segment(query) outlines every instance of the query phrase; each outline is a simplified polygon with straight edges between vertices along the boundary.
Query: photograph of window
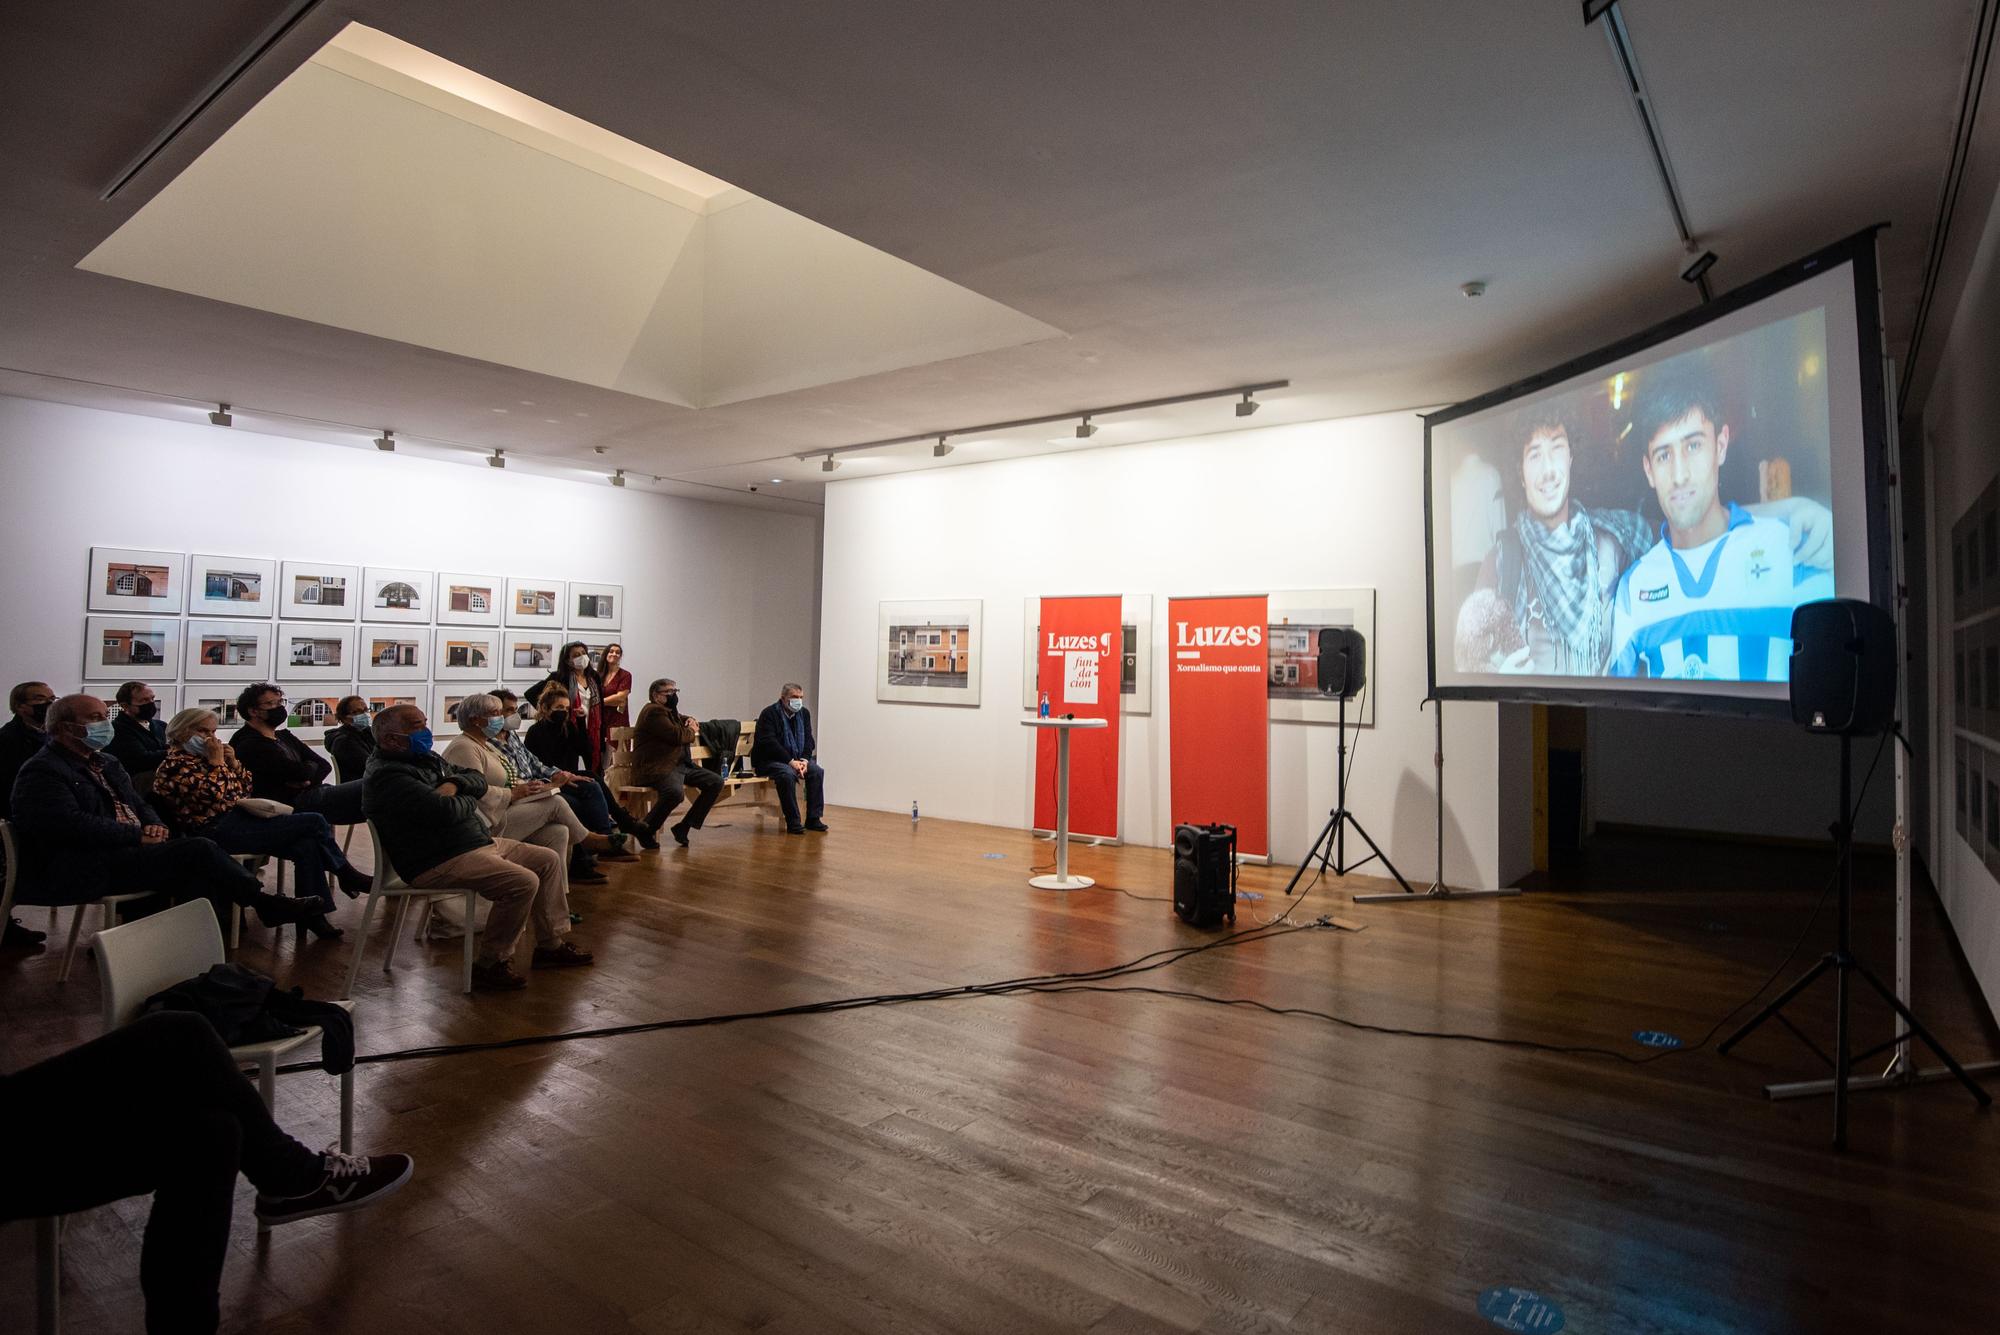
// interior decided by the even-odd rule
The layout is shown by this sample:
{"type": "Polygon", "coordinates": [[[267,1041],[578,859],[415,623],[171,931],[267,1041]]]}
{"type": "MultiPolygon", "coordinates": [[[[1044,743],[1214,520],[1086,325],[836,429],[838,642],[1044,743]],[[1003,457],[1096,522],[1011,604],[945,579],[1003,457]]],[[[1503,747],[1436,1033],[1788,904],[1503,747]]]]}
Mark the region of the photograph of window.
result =
{"type": "Polygon", "coordinates": [[[431,631],[413,626],[405,629],[363,626],[358,675],[364,681],[399,680],[421,680],[428,674],[431,631]]]}
{"type": "Polygon", "coordinates": [[[111,616],[87,617],[85,661],[82,675],[86,681],[122,680],[133,677],[177,681],[182,623],[177,619],[111,616]]]}
{"type": "Polygon", "coordinates": [[[278,673],[290,679],[315,680],[352,680],[355,675],[355,629],[350,627],[287,623],[280,625],[273,659],[278,673]]]}
{"type": "Polygon", "coordinates": [[[234,622],[190,621],[186,627],[185,677],[189,680],[246,680],[269,674],[272,670],[270,646],[272,630],[270,622],[234,622]]]}
{"type": "Polygon", "coordinates": [[[289,618],[335,621],[354,621],[356,614],[356,591],[360,577],[359,568],[350,566],[288,561],[283,563],[280,581],[281,603],[279,615],[289,618]]]}
{"type": "Polygon", "coordinates": [[[569,628],[583,634],[618,631],[621,627],[624,596],[623,586],[575,582],[569,585],[569,628]]]}
{"type": "Polygon", "coordinates": [[[288,713],[286,726],[303,740],[312,741],[322,738],[330,727],[335,726],[335,708],[340,698],[351,693],[351,687],[344,682],[340,686],[282,681],[277,683],[284,696],[288,713]]]}
{"type": "Polygon", "coordinates": [[[432,614],[432,592],[436,580],[431,572],[412,570],[368,567],[363,574],[361,617],[364,621],[428,623],[432,614]]]}
{"type": "Polygon", "coordinates": [[[496,626],[500,624],[505,582],[497,577],[445,572],[434,577],[437,594],[435,617],[438,625],[496,626]]]}
{"type": "MultiPolygon", "coordinates": [[[[1322,691],[1318,677],[1318,639],[1321,628],[1352,627],[1360,630],[1371,657],[1375,641],[1375,591],[1372,587],[1309,591],[1282,591],[1269,593],[1266,631],[1269,713],[1270,719],[1337,724],[1339,717],[1339,699],[1322,691]]],[[[1373,692],[1365,685],[1360,694],[1346,702],[1346,716],[1350,725],[1371,726],[1374,722],[1373,692]]],[[[1374,663],[1364,663],[1368,680],[1373,682],[1374,663]]]]}
{"type": "Polygon", "coordinates": [[[436,679],[493,682],[498,678],[502,651],[499,631],[442,626],[435,631],[431,675],[436,679]]]}
{"type": "Polygon", "coordinates": [[[185,605],[183,573],[185,557],[178,553],[114,548],[91,548],[86,605],[90,611],[121,613],[179,613],[185,605]]]}
{"type": "Polygon", "coordinates": [[[561,626],[564,614],[565,583],[555,580],[514,578],[507,581],[506,625],[515,626],[561,626]]]}

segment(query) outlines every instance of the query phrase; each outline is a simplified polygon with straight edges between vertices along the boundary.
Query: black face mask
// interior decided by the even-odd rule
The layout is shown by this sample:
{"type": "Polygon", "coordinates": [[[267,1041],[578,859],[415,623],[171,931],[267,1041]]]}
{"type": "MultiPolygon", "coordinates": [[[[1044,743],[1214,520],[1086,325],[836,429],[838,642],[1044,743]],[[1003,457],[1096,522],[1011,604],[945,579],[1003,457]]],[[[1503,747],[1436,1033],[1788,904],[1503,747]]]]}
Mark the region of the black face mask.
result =
{"type": "Polygon", "coordinates": [[[677,711],[681,695],[677,692],[669,692],[664,695],[665,704],[668,709],[677,711]]]}
{"type": "Polygon", "coordinates": [[[49,709],[52,702],[43,701],[32,704],[29,708],[29,717],[37,727],[45,727],[49,709]]]}
{"type": "Polygon", "coordinates": [[[150,701],[142,705],[138,706],[134,712],[136,717],[142,721],[150,721],[157,716],[159,709],[157,701],[150,701]]]}
{"type": "Polygon", "coordinates": [[[272,728],[282,727],[288,718],[288,712],[284,706],[273,706],[264,710],[261,715],[262,721],[272,728]]]}

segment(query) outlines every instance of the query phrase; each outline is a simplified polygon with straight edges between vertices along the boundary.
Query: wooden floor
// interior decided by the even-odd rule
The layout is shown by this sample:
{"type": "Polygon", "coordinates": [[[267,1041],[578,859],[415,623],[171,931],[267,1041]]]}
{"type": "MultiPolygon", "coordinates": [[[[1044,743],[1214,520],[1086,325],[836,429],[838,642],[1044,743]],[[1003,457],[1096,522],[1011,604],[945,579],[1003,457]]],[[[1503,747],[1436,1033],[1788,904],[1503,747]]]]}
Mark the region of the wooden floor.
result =
{"type": "MultiPolygon", "coordinates": [[[[1807,1050],[1775,1027],[1725,1059],[1700,1051],[1646,1065],[1352,1031],[1327,1022],[1141,995],[1068,994],[949,1001],[376,1065],[359,1075],[358,1146],[413,1152],[417,1178],[381,1207],[255,1235],[243,1187],[224,1292],[225,1329],[278,1332],[832,1332],[1479,1331],[1482,1290],[1520,1285],[1558,1304],[1576,1332],[1993,1331],[2000,1328],[2000,1122],[1948,1084],[1856,1099],[1850,1154],[1831,1154],[1827,1102],[1767,1102],[1763,1082],[1819,1074],[1807,1050]]],[[[1057,896],[1023,884],[1049,847],[1015,831],[836,809],[832,835],[793,838],[725,806],[690,850],[651,855],[577,898],[595,970],[537,974],[524,994],[461,996],[455,944],[415,949],[385,978],[379,929],[357,1002],[364,1053],[1093,968],[1204,938],[1159,904],[1101,891],[1057,896]]],[[[1642,1057],[1635,1030],[1666,1030],[1692,1043],[1775,970],[1825,884],[1826,854],[1626,840],[1519,900],[1390,907],[1353,906],[1346,885],[1319,884],[1294,919],[1332,913],[1366,924],[1216,950],[1136,981],[1404,1026],[1606,1047],[1642,1057]]],[[[137,1260],[146,1202],[128,1201],[72,1220],[64,1276],[70,1330],[140,1331],[137,1260]]],[[[59,989],[53,956],[0,955],[0,1068],[11,1069],[96,1032],[97,986],[89,964],[59,989]]],[[[2000,1054],[1929,899],[1917,913],[1918,1002],[1969,1062],[2000,1054]]],[[[336,995],[353,941],[295,948],[257,931],[240,958],[319,995],[336,995]]],[[[1168,860],[1161,850],[1079,849],[1077,869],[1144,896],[1167,892],[1168,860]]],[[[281,1081],[280,1120],[309,1144],[334,1138],[337,1100],[323,1075],[281,1081]]],[[[24,1227],[0,1231],[0,1326],[23,1329],[32,1303],[24,1227]]],[[[1886,863],[1864,866],[1869,948],[1888,967],[1886,863]]],[[[1249,871],[1242,927],[1275,913],[1287,868],[1249,871]]],[[[1830,1036],[1831,989],[1800,1012],[1808,1032],[1830,1036]]],[[[1887,1034],[1879,1006],[1859,1008],[1868,1041],[1887,1034]]],[[[1785,974],[1804,968],[1826,939],[1820,930],[1785,974]]]]}

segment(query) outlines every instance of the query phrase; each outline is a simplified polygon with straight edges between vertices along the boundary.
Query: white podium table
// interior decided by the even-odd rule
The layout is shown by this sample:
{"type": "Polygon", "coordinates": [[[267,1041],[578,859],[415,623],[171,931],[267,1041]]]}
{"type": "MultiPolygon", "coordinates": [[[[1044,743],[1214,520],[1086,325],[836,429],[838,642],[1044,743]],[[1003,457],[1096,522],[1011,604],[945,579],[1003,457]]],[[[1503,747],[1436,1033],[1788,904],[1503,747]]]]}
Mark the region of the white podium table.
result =
{"type": "Polygon", "coordinates": [[[1101,729],[1109,726],[1108,721],[1101,718],[1066,719],[1050,717],[1023,720],[1023,727],[1055,729],[1058,746],[1056,783],[1057,810],[1055,827],[1056,871],[1054,876],[1033,876],[1028,884],[1037,889],[1064,890],[1087,888],[1095,884],[1092,878],[1069,875],[1068,868],[1069,767],[1071,732],[1080,729],[1101,729]]]}

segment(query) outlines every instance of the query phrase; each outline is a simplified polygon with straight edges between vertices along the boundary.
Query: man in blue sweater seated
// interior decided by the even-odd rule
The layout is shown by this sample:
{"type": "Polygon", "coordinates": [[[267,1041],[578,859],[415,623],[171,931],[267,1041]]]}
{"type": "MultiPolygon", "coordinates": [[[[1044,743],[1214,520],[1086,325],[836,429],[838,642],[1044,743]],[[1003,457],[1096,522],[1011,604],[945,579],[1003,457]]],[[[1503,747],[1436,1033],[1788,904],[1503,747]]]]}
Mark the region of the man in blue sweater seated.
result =
{"type": "Polygon", "coordinates": [[[751,755],[754,770],[772,781],[781,803],[788,834],[798,835],[807,830],[824,833],[829,829],[822,818],[824,773],[816,759],[816,743],[809,710],[805,709],[803,687],[796,683],[785,683],[778,701],[762,710],[757,722],[751,755]],[[802,778],[806,788],[806,813],[801,823],[796,786],[802,778]]]}

